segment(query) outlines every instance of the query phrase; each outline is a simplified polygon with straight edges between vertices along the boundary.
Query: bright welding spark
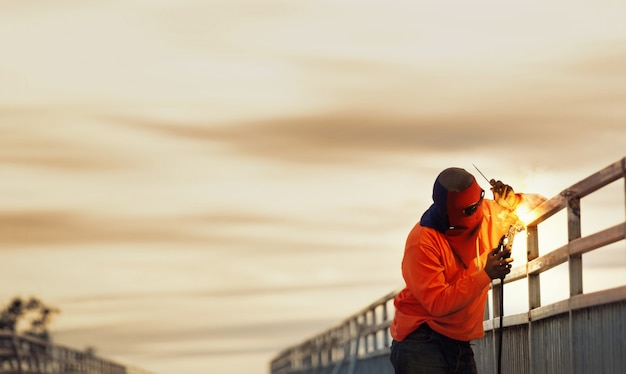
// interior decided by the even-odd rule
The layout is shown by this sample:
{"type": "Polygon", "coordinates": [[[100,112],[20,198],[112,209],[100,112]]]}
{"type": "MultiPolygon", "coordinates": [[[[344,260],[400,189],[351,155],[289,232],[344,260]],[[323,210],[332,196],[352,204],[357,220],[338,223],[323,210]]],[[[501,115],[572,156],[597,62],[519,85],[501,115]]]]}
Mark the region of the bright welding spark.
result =
{"type": "Polygon", "coordinates": [[[526,226],[537,218],[539,213],[534,209],[548,199],[540,195],[536,194],[524,194],[524,197],[522,201],[517,207],[515,213],[523,224],[526,226]]]}
{"type": "Polygon", "coordinates": [[[515,213],[519,218],[522,223],[526,226],[536,217],[532,213],[532,211],[527,204],[522,203],[520,204],[519,204],[515,211],[515,213]]]}

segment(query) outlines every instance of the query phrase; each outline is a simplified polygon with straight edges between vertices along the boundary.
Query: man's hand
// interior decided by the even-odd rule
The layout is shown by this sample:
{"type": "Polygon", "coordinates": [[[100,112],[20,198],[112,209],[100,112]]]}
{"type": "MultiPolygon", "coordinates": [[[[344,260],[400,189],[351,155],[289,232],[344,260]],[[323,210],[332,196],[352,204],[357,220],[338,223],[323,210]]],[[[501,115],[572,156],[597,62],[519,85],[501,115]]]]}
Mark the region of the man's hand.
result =
{"type": "Polygon", "coordinates": [[[491,186],[491,190],[493,194],[495,201],[501,206],[514,211],[521,200],[521,196],[516,195],[512,187],[504,183],[500,180],[496,181],[492,179],[490,182],[491,186]]]}
{"type": "Polygon", "coordinates": [[[504,279],[506,274],[510,273],[511,263],[514,260],[508,256],[512,255],[507,249],[501,250],[497,248],[491,251],[487,259],[484,270],[491,279],[504,279]]]}

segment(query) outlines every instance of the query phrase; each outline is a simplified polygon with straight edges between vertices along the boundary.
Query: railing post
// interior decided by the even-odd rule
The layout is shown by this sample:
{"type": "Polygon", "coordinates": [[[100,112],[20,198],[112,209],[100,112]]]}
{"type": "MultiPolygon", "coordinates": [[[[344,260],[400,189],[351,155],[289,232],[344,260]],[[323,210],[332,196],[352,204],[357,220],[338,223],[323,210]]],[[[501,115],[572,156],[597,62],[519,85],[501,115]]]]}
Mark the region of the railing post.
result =
{"type": "MultiPolygon", "coordinates": [[[[568,242],[569,245],[574,240],[581,237],[581,226],[580,197],[579,197],[565,190],[564,195],[567,199],[568,242]]],[[[571,255],[571,249],[568,244],[569,286],[570,288],[570,298],[583,293],[582,272],[583,268],[582,263],[582,254],[571,255]]],[[[572,311],[570,306],[569,313],[569,334],[570,338],[569,345],[569,360],[570,368],[574,368],[574,331],[572,311]]]]}
{"type": "MultiPolygon", "coordinates": [[[[533,322],[530,318],[530,311],[541,306],[540,274],[528,274],[528,263],[533,260],[539,257],[538,230],[538,226],[535,225],[526,227],[527,235],[527,271],[528,293],[529,313],[528,332],[529,362],[532,362],[534,353],[533,350],[532,338],[533,322]]],[[[532,364],[530,368],[532,374],[532,364]]]]}
{"type": "MultiPolygon", "coordinates": [[[[529,310],[531,310],[541,306],[540,276],[540,274],[527,274],[528,278],[528,286],[529,310]]],[[[527,261],[529,262],[539,257],[538,232],[538,226],[527,226],[527,261]]]]}
{"type": "MultiPolygon", "coordinates": [[[[385,301],[383,305],[382,317],[382,321],[385,322],[387,321],[389,317],[388,312],[388,301],[385,301]]],[[[389,334],[386,329],[383,334],[383,343],[384,347],[390,347],[389,334]]]]}
{"type": "Polygon", "coordinates": [[[498,329],[502,329],[502,318],[499,317],[503,314],[501,308],[501,298],[502,294],[501,290],[504,285],[501,279],[492,280],[491,286],[492,298],[492,305],[493,315],[492,319],[493,323],[492,328],[493,353],[494,367],[497,360],[497,347],[499,343],[499,336],[494,332],[498,329]],[[496,327],[496,318],[498,319],[497,329],[496,327]]]}
{"type": "Polygon", "coordinates": [[[348,369],[347,374],[354,374],[355,372],[356,362],[359,356],[360,342],[362,334],[363,327],[367,322],[359,323],[358,317],[353,320],[354,324],[354,335],[351,339],[352,343],[352,351],[351,355],[348,369]]]}
{"type": "Polygon", "coordinates": [[[625,214],[626,212],[626,158],[625,156],[622,160],[621,164],[622,166],[622,177],[624,188],[624,198],[625,206],[624,204],[625,214]]]}
{"type": "Polygon", "coordinates": [[[324,364],[324,365],[328,365],[332,362],[333,358],[333,352],[336,340],[335,334],[334,333],[334,329],[328,333],[328,337],[326,351],[326,358],[324,364]]]}
{"type": "MultiPolygon", "coordinates": [[[[581,223],[580,198],[576,196],[567,196],[567,208],[568,230],[568,242],[570,242],[581,237],[581,223]]],[[[570,288],[570,297],[581,294],[583,293],[582,272],[582,254],[571,255],[571,251],[568,251],[569,274],[570,288]]]]}
{"type": "MultiPolygon", "coordinates": [[[[364,312],[362,322],[359,324],[365,327],[370,325],[370,319],[371,313],[370,315],[370,310],[368,310],[364,312]]],[[[363,346],[366,354],[369,350],[369,341],[368,336],[367,334],[362,336],[363,342],[363,346]]],[[[359,332],[359,340],[361,339],[361,335],[359,332]]],[[[357,355],[358,357],[358,353],[357,351],[357,355]]]]}
{"type": "MultiPolygon", "coordinates": [[[[501,315],[500,305],[501,297],[501,289],[503,286],[503,282],[498,279],[496,280],[492,280],[491,289],[492,287],[492,300],[493,318],[494,320],[501,315]]],[[[501,320],[498,325],[501,326],[501,320]]],[[[495,329],[495,323],[494,326],[495,329]]]]}

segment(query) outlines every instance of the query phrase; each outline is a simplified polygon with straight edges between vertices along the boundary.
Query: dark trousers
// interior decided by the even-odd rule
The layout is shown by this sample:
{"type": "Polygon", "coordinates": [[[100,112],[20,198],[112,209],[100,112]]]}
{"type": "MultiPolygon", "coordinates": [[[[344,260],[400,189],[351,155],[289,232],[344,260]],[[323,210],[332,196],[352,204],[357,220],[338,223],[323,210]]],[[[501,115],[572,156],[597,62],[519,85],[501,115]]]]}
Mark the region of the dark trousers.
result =
{"type": "Polygon", "coordinates": [[[410,334],[401,342],[396,341],[392,342],[390,359],[396,374],[477,374],[473,351],[469,342],[465,342],[451,339],[434,331],[426,324],[422,324],[419,328],[410,334]]]}

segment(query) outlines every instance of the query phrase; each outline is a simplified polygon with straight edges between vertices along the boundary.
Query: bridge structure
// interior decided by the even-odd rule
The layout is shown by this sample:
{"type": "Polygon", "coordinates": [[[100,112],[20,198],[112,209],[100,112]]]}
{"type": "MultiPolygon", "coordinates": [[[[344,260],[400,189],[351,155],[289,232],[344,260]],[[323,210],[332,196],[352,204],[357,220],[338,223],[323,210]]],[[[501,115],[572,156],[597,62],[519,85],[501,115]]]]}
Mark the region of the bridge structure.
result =
{"type": "Polygon", "coordinates": [[[20,335],[7,331],[0,331],[0,374],[132,374],[125,366],[96,356],[91,351],[80,351],[53,344],[48,341],[25,335],[20,335]]]}
{"type": "MultiPolygon", "coordinates": [[[[622,274],[617,283],[607,288],[588,292],[583,291],[583,276],[592,270],[583,266],[583,258],[599,251],[611,251],[626,260],[626,156],[553,196],[529,213],[533,217],[526,226],[526,262],[522,265],[514,267],[504,281],[496,280],[492,282],[484,320],[485,337],[472,342],[479,373],[496,373],[500,342],[499,337],[502,332],[502,372],[510,374],[554,374],[587,373],[626,374],[626,285],[624,281],[625,268],[622,263],[616,274],[622,274]],[[607,198],[614,208],[621,209],[624,214],[619,222],[583,236],[580,207],[588,208],[580,202],[591,196],[617,190],[620,179],[622,184],[617,193],[607,198]],[[500,289],[519,289],[520,284],[525,292],[527,306],[523,312],[504,316],[500,322],[500,289]],[[542,304],[542,297],[554,286],[549,282],[541,283],[541,279],[558,270],[562,270],[557,277],[564,279],[565,298],[542,304]],[[549,236],[554,223],[560,224],[567,237],[564,245],[546,248],[540,245],[540,235],[549,236]],[[550,222],[561,216],[561,221],[550,222]]],[[[345,319],[342,323],[281,351],[271,361],[269,374],[394,374],[389,360],[390,335],[389,328],[394,312],[393,300],[398,291],[393,291],[345,319]]],[[[519,298],[519,292],[506,292],[505,302],[519,298]]]]}

